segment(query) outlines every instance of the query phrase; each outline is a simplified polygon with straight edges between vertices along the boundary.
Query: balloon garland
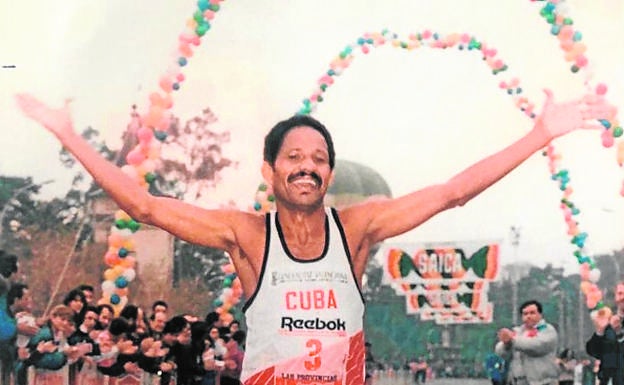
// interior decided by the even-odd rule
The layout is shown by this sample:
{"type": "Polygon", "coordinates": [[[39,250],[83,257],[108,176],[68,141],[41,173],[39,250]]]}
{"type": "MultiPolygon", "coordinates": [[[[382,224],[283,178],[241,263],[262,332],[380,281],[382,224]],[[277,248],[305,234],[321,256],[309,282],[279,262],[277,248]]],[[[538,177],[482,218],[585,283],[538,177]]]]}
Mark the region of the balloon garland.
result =
{"type": "Polygon", "coordinates": [[[225,276],[222,285],[222,290],[218,297],[213,302],[215,312],[219,314],[219,320],[225,325],[229,325],[234,320],[234,316],[232,313],[234,306],[240,303],[243,292],[240,279],[237,277],[234,266],[230,260],[227,264],[223,265],[221,269],[225,276]]]}
{"type": "MultiPolygon", "coordinates": [[[[407,39],[400,39],[397,34],[386,29],[380,32],[365,33],[353,43],[348,45],[331,61],[329,69],[318,80],[317,85],[311,95],[303,100],[303,106],[299,109],[298,114],[311,114],[324,99],[323,94],[350,65],[358,52],[368,54],[371,49],[388,44],[396,48],[411,50],[422,47],[445,49],[456,47],[460,50],[480,52],[485,63],[490,67],[493,76],[508,70],[508,66],[496,56],[498,51],[466,33],[455,33],[444,35],[429,30],[409,35],[407,39]]],[[[563,194],[560,206],[571,237],[570,242],[577,247],[573,254],[580,265],[581,277],[581,290],[585,294],[587,307],[591,310],[603,308],[602,293],[596,284],[600,278],[600,271],[584,249],[588,234],[579,230],[579,223],[573,218],[581,212],[570,198],[573,190],[570,186],[570,174],[568,170],[559,167],[561,156],[550,143],[542,153],[548,158],[548,165],[552,180],[558,183],[563,194]]],[[[573,21],[567,14],[567,9],[562,6],[563,0],[550,0],[539,12],[551,26],[551,34],[559,39],[566,61],[572,62],[570,69],[573,73],[583,72],[587,73],[588,61],[585,55],[586,47],[582,40],[582,33],[573,29],[573,21]]],[[[531,120],[537,116],[534,111],[535,105],[522,95],[523,91],[518,78],[513,78],[506,81],[501,81],[499,87],[512,97],[514,104],[531,120]]],[[[601,135],[602,145],[606,148],[612,147],[616,139],[622,136],[623,130],[614,116],[611,120],[603,119],[599,121],[604,128],[601,135]]],[[[275,198],[267,185],[262,183],[257,190],[253,210],[262,213],[271,209],[275,198]]],[[[607,91],[607,86],[601,83],[592,88],[589,83],[591,75],[587,74],[585,83],[588,95],[604,96],[607,91]]],[[[624,164],[624,140],[617,147],[617,160],[620,167],[624,164]]],[[[620,194],[624,197],[624,182],[620,194]]]]}
{"type": "MultiPolygon", "coordinates": [[[[146,113],[141,116],[134,110],[127,131],[136,134],[138,143],[126,156],[126,164],[120,169],[135,182],[147,190],[156,179],[156,171],[160,165],[160,154],[162,143],[167,139],[167,130],[171,123],[171,116],[169,112],[173,105],[173,91],[179,90],[185,77],[181,70],[193,55],[193,47],[200,46],[201,38],[211,29],[211,22],[219,11],[222,0],[198,0],[197,7],[192,16],[187,22],[185,30],[179,35],[177,49],[175,53],[176,58],[159,80],[159,90],[149,94],[150,105],[146,113]]],[[[117,315],[128,302],[129,285],[136,277],[136,260],[132,255],[136,250],[133,235],[140,227],[139,223],[122,210],[118,210],[114,216],[115,220],[108,237],[108,249],[104,256],[104,262],[108,268],[104,272],[101,286],[102,296],[98,303],[110,304],[117,315]]],[[[233,271],[228,277],[234,287],[240,287],[240,282],[233,271]]],[[[231,293],[227,297],[228,303],[232,303],[235,299],[231,293]]]]}

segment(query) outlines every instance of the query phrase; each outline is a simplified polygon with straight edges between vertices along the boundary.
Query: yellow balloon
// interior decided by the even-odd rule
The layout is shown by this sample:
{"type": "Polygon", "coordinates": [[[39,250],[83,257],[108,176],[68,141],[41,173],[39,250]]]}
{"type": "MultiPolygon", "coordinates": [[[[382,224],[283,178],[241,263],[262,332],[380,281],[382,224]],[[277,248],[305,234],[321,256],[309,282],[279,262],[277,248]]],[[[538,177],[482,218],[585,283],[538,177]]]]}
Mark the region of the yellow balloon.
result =
{"type": "Polygon", "coordinates": [[[120,273],[116,272],[113,267],[109,269],[105,270],[104,275],[105,280],[113,281],[117,278],[120,273]]]}

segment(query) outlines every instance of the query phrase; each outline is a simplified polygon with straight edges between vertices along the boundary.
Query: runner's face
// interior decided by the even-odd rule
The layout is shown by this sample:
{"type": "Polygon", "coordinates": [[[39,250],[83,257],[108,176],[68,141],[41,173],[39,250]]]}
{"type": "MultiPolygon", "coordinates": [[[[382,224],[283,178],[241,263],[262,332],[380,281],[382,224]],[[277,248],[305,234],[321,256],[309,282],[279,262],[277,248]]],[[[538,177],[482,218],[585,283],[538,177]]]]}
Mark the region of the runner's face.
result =
{"type": "Polygon", "coordinates": [[[333,174],[329,164],[329,156],[326,142],[322,135],[317,131],[309,127],[301,126],[290,130],[286,135],[277,156],[273,167],[265,163],[263,170],[265,178],[272,184],[277,203],[293,207],[321,207],[322,203],[333,174]]]}

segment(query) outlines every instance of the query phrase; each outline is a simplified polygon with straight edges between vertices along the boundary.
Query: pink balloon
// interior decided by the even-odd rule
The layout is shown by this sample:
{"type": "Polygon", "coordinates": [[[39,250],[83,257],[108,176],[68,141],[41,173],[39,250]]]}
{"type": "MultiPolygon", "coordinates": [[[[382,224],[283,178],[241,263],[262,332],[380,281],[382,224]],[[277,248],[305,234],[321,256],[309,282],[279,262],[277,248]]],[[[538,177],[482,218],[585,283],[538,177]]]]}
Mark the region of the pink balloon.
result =
{"type": "Polygon", "coordinates": [[[154,137],[152,129],[148,127],[142,127],[138,130],[137,135],[139,141],[144,142],[148,142],[154,137]]]}
{"type": "Polygon", "coordinates": [[[611,133],[611,131],[605,130],[604,130],[601,136],[602,141],[602,145],[606,148],[609,148],[613,146],[614,144],[614,139],[611,133]]]}
{"type": "Polygon", "coordinates": [[[168,93],[172,92],[173,88],[173,83],[170,78],[164,76],[160,79],[159,84],[162,90],[168,93]]]}
{"type": "Polygon", "coordinates": [[[134,166],[138,166],[140,164],[145,160],[145,155],[140,151],[141,150],[136,148],[132,150],[127,154],[126,159],[127,163],[134,166]]]}
{"type": "Polygon", "coordinates": [[[179,49],[180,54],[186,58],[189,58],[193,56],[193,52],[188,43],[181,43],[179,46],[178,51],[179,49]]]}
{"type": "Polygon", "coordinates": [[[599,95],[605,95],[607,92],[607,86],[603,83],[601,83],[596,86],[596,94],[599,95]]]}

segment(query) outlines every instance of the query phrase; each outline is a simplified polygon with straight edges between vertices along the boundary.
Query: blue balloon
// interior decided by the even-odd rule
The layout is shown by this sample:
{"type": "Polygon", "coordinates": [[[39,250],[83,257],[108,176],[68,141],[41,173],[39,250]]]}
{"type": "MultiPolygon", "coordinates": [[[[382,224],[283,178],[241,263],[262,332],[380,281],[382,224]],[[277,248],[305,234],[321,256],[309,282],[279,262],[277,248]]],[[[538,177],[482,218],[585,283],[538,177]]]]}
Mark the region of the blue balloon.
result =
{"type": "Polygon", "coordinates": [[[124,288],[128,286],[128,283],[127,279],[123,276],[119,276],[115,281],[115,286],[119,288],[124,288]]]}

